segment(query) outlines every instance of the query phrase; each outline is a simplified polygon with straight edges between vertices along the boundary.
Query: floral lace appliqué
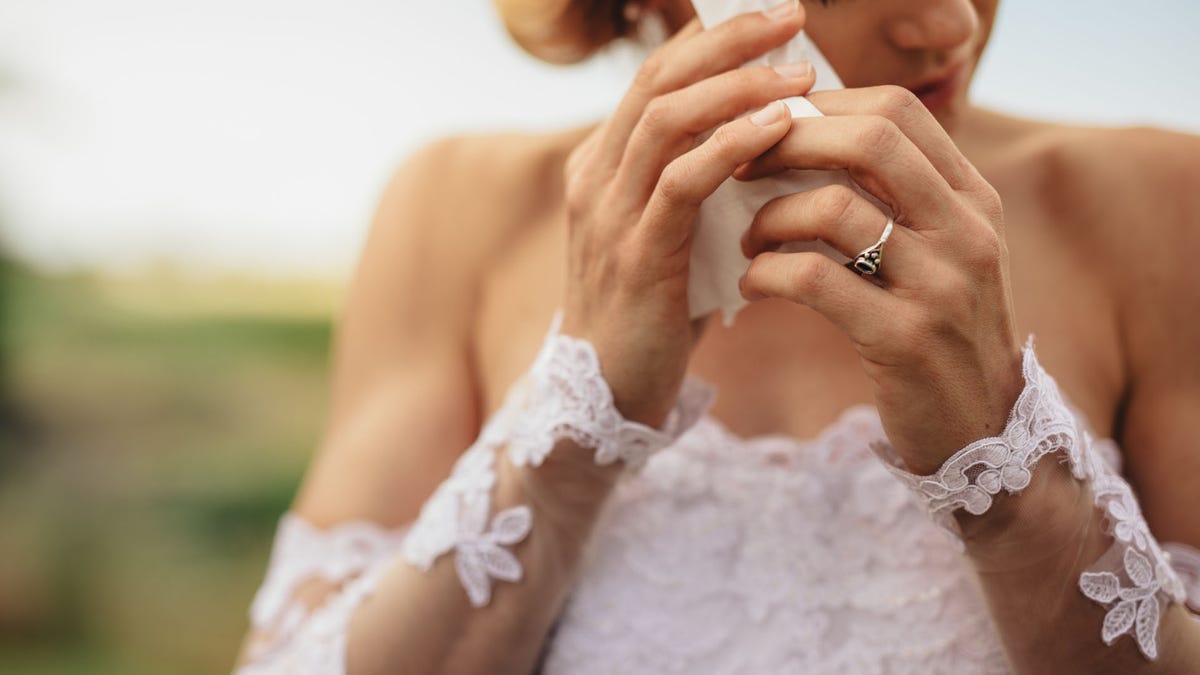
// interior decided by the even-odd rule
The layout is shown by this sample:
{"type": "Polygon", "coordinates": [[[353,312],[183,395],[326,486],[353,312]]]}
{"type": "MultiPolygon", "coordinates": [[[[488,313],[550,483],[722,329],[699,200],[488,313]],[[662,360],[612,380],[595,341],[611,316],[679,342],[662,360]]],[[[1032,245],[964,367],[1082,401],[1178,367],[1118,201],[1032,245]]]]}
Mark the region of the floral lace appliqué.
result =
{"type": "Polygon", "coordinates": [[[671,410],[661,430],[624,419],[614,404],[612,393],[603,376],[596,351],[588,341],[559,333],[563,314],[560,309],[555,314],[544,344],[528,374],[515,384],[510,397],[519,414],[510,415],[508,455],[513,464],[519,466],[540,466],[559,438],[570,438],[581,446],[594,449],[594,462],[605,466],[621,459],[630,470],[638,470],[652,453],[670,444],[705,412],[715,397],[715,388],[694,377],[687,377],[683,384],[677,405],[671,410]]]}
{"type": "Polygon", "coordinates": [[[246,663],[236,670],[237,675],[266,675],[308,673],[344,673],[346,634],[354,610],[372,591],[395,557],[407,528],[388,530],[372,522],[350,521],[327,530],[318,529],[296,514],[288,512],[280,521],[266,576],[255,597],[250,612],[250,622],[262,637],[248,646],[246,663]],[[320,605],[310,608],[293,596],[298,588],[309,581],[319,581],[338,586],[320,605]]]}
{"type": "Polygon", "coordinates": [[[491,578],[514,582],[521,578],[522,569],[515,556],[503,546],[515,545],[526,537],[533,525],[529,507],[520,505],[503,510],[492,519],[490,529],[487,520],[490,509],[490,493],[495,481],[494,464],[497,449],[490,445],[479,442],[460,457],[450,476],[424,504],[418,518],[404,541],[402,552],[404,559],[427,572],[437,558],[454,548],[456,572],[473,606],[484,606],[491,597],[491,578]]]}
{"type": "Polygon", "coordinates": [[[1131,633],[1145,658],[1156,659],[1159,618],[1168,603],[1185,601],[1184,586],[1146,524],[1130,485],[1105,462],[1094,439],[1064,403],[1056,381],[1038,364],[1030,333],[1023,349],[1023,370],[1025,384],[1000,436],[978,439],[955,453],[931,476],[917,476],[907,471],[902,461],[886,439],[870,445],[890,471],[914,491],[940,525],[953,534],[961,535],[952,513],[960,507],[977,516],[987,511],[1000,489],[1012,494],[1029,485],[1034,465],[1047,454],[1061,452],[1075,478],[1090,485],[1095,507],[1103,514],[1104,529],[1114,540],[1109,550],[1079,578],[1080,592],[1109,609],[1102,630],[1102,639],[1109,645],[1122,634],[1131,633]]]}
{"type": "Polygon", "coordinates": [[[621,459],[631,471],[639,469],[650,454],[670,444],[699,419],[715,399],[716,388],[694,377],[686,378],[677,401],[660,430],[623,418],[614,405],[612,392],[604,378],[594,347],[586,340],[560,334],[562,309],[556,311],[542,347],[528,372],[511,387],[500,410],[495,413],[475,443],[458,459],[450,476],[424,504],[418,518],[404,542],[402,551],[404,559],[427,572],[438,557],[454,550],[456,572],[473,606],[480,607],[490,602],[492,578],[516,583],[524,574],[519,560],[508,548],[525,539],[533,525],[532,511],[524,504],[500,511],[488,524],[492,490],[496,481],[494,465],[504,449],[513,466],[540,466],[560,439],[569,438],[582,447],[593,449],[595,463],[605,465],[621,459]]]}

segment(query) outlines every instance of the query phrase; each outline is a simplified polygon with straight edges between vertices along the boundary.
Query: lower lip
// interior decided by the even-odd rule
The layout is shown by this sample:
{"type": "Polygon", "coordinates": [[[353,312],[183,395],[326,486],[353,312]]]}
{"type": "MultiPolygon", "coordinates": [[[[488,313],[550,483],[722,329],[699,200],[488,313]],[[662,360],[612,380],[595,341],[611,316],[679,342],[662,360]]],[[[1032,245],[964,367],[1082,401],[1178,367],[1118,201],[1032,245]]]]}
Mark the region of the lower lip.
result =
{"type": "Polygon", "coordinates": [[[938,112],[944,109],[952,103],[961,89],[966,71],[965,67],[959,69],[952,75],[933,86],[921,88],[913,91],[931,112],[938,112]]]}

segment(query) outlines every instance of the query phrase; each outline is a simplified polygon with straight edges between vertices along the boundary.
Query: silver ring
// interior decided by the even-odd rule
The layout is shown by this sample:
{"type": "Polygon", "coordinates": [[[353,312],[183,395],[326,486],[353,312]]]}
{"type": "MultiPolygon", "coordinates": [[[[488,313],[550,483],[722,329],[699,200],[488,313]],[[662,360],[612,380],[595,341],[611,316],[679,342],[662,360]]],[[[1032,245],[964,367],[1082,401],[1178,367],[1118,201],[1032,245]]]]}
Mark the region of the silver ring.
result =
{"type": "Polygon", "coordinates": [[[876,243],[860,252],[853,260],[845,263],[846,267],[861,275],[875,275],[879,270],[881,263],[883,245],[888,239],[892,231],[894,224],[893,218],[889,217],[882,234],[880,238],[876,243]]]}

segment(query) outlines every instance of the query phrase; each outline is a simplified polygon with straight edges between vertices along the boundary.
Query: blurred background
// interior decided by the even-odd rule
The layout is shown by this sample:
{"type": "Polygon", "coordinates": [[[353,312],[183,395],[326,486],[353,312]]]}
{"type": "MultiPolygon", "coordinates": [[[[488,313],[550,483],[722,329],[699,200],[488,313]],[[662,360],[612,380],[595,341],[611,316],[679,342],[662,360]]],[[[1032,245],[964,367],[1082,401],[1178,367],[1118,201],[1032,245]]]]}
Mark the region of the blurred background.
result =
{"type": "MultiPolygon", "coordinates": [[[[287,507],[322,429],[331,325],[382,186],[398,163],[419,144],[445,134],[493,130],[535,131],[581,124],[604,116],[620,96],[644,52],[619,44],[579,67],[555,67],[534,62],[510,43],[487,0],[443,0],[422,4],[392,0],[211,0],[188,3],[166,0],[0,0],[0,358],[0,673],[227,673],[246,625],[245,612],[264,570],[276,521],[287,507]]],[[[1200,133],[1200,51],[1193,36],[1200,6],[1190,0],[1161,0],[1150,5],[1108,0],[1004,0],[993,39],[973,88],[974,99],[1007,112],[1065,121],[1111,125],[1150,124],[1200,133]]]]}

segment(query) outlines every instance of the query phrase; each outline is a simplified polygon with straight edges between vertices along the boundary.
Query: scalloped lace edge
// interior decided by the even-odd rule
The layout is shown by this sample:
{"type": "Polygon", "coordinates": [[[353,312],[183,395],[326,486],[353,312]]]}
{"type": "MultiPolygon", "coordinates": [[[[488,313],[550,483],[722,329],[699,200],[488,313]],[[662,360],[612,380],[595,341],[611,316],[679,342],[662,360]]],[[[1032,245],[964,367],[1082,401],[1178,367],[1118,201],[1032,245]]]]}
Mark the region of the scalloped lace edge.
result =
{"type": "Polygon", "coordinates": [[[1091,487],[1095,507],[1103,513],[1103,530],[1114,539],[1109,549],[1078,578],[1079,591],[1108,610],[1101,631],[1103,641],[1110,645],[1123,634],[1131,634],[1143,656],[1153,661],[1157,656],[1157,634],[1161,613],[1170,602],[1183,602],[1186,596],[1182,582],[1169,563],[1169,557],[1151,534],[1130,485],[1103,460],[1089,431],[1082,427],[1065,403],[1055,379],[1040,366],[1034,350],[1034,333],[1030,333],[1023,348],[1022,368],[1025,384],[1000,435],[976,440],[953,454],[930,476],[912,474],[887,440],[871,443],[872,450],[884,460],[885,466],[914,492],[934,518],[962,548],[961,532],[952,513],[961,508],[976,516],[987,512],[1000,489],[1016,494],[1031,482],[1033,466],[1046,454],[1063,453],[1073,476],[1091,487]]]}
{"type": "Polygon", "coordinates": [[[651,454],[671,444],[700,418],[715,400],[716,388],[694,376],[686,376],[676,402],[660,430],[624,418],[615,407],[611,390],[602,374],[597,352],[588,340],[561,334],[562,310],[558,309],[530,370],[511,387],[504,402],[476,441],[457,462],[449,477],[425,503],[401,550],[405,560],[423,570],[429,570],[437,558],[454,550],[456,571],[472,605],[480,608],[490,602],[492,578],[516,583],[523,577],[522,565],[508,548],[525,539],[532,527],[532,511],[523,504],[500,511],[488,525],[492,490],[496,480],[494,464],[502,448],[514,466],[540,466],[561,438],[569,438],[582,447],[594,449],[594,462],[602,466],[621,459],[629,470],[638,470],[651,454]]]}

